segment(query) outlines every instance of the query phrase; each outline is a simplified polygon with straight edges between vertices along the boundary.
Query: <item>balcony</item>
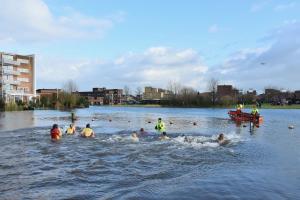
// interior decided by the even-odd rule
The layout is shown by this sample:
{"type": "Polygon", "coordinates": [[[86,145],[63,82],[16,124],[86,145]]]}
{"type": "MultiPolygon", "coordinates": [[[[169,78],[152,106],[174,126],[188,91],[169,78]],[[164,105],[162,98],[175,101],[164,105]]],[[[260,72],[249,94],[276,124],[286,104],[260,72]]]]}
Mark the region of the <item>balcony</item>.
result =
{"type": "Polygon", "coordinates": [[[20,85],[20,81],[16,80],[10,80],[4,79],[0,79],[0,82],[4,84],[16,85],[20,85]]]}
{"type": "Polygon", "coordinates": [[[4,69],[3,72],[3,74],[12,75],[20,75],[20,73],[21,72],[12,70],[4,69]]]}
{"type": "Polygon", "coordinates": [[[21,64],[17,61],[8,59],[3,59],[3,64],[17,65],[19,65],[21,64]]]}

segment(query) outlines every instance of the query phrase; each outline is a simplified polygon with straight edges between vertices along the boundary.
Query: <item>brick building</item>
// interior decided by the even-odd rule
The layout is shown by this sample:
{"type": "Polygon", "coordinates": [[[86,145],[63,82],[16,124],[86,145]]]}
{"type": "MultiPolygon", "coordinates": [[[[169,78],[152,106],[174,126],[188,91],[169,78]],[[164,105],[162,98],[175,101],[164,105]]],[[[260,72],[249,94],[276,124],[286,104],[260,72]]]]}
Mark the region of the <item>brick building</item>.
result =
{"type": "Polygon", "coordinates": [[[82,92],[78,92],[80,96],[82,96],[86,98],[89,101],[90,105],[106,105],[119,104],[123,103],[123,90],[121,89],[107,89],[103,87],[104,88],[93,88],[93,90],[92,91],[82,92]]]}
{"type": "Polygon", "coordinates": [[[159,88],[147,87],[145,87],[143,95],[143,100],[157,100],[168,99],[170,97],[171,93],[170,91],[159,88]]]}
{"type": "Polygon", "coordinates": [[[5,102],[9,102],[13,101],[20,100],[24,102],[28,102],[36,97],[35,84],[35,59],[34,55],[23,55],[1,52],[0,53],[0,98],[4,98],[5,102]]]}

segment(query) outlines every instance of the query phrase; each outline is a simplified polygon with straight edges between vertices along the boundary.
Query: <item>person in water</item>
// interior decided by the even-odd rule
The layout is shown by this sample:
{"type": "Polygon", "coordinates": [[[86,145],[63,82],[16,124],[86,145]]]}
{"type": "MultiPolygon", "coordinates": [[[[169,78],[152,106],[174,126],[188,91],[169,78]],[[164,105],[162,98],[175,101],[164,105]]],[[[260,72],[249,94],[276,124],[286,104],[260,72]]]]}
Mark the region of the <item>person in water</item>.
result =
{"type": "Polygon", "coordinates": [[[62,133],[57,124],[53,124],[53,126],[50,132],[51,138],[53,140],[60,140],[62,136],[62,133]]]}
{"type": "Polygon", "coordinates": [[[83,129],[81,133],[81,136],[84,137],[95,137],[95,134],[93,130],[91,128],[89,123],[88,125],[87,123],[86,128],[83,129]]]}
{"type": "Polygon", "coordinates": [[[252,110],[251,113],[251,114],[255,120],[254,123],[258,123],[259,121],[260,113],[259,115],[259,110],[258,110],[256,105],[254,105],[252,110]]]}
{"type": "Polygon", "coordinates": [[[253,116],[259,116],[259,110],[258,110],[256,105],[254,105],[252,110],[251,113],[253,116]]]}
{"type": "Polygon", "coordinates": [[[220,134],[219,135],[217,141],[220,145],[224,145],[229,143],[229,140],[225,139],[224,134],[222,133],[220,134]]]}
{"type": "Polygon", "coordinates": [[[137,133],[134,131],[131,135],[131,137],[132,141],[136,142],[140,141],[139,140],[137,133]]]}
{"type": "Polygon", "coordinates": [[[161,140],[168,140],[171,138],[168,137],[166,132],[163,132],[161,136],[158,138],[161,140]]]}
{"type": "Polygon", "coordinates": [[[71,135],[75,134],[75,126],[72,124],[71,123],[68,129],[67,127],[66,134],[71,135]]]}
{"type": "Polygon", "coordinates": [[[145,128],[141,128],[139,132],[140,137],[141,136],[143,136],[147,135],[147,132],[143,129],[145,128]]]}
{"type": "Polygon", "coordinates": [[[158,121],[155,127],[155,130],[159,131],[161,133],[165,132],[166,130],[164,122],[163,123],[161,118],[158,118],[158,121]]]}

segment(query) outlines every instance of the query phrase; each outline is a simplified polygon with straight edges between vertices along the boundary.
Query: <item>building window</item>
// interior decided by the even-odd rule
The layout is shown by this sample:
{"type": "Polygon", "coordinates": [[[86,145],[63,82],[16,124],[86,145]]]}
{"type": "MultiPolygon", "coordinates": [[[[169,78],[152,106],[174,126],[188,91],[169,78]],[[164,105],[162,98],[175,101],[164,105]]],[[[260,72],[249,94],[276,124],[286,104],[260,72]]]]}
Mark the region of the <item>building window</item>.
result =
{"type": "Polygon", "coordinates": [[[27,78],[19,78],[16,80],[23,82],[29,82],[29,79],[27,78]]]}

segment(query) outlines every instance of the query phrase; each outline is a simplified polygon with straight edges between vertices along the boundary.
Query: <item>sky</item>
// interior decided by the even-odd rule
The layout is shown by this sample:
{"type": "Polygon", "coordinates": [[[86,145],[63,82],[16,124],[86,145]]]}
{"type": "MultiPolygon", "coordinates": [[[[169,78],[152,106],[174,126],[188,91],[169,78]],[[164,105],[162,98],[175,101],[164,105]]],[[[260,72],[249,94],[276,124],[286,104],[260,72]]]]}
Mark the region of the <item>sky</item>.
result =
{"type": "Polygon", "coordinates": [[[232,84],[241,90],[255,89],[262,92],[265,87],[275,87],[288,90],[300,89],[299,75],[300,67],[300,1],[292,0],[228,0],[224,1],[216,0],[153,0],[149,1],[131,0],[0,0],[1,9],[0,16],[0,51],[23,54],[36,54],[36,81],[37,88],[61,88],[66,81],[74,80],[81,90],[89,90],[93,87],[122,88],[126,85],[133,91],[138,87],[150,86],[166,88],[170,82],[177,82],[184,86],[191,87],[201,92],[207,91],[207,83],[212,78],[217,79],[220,84],[232,84]]]}

